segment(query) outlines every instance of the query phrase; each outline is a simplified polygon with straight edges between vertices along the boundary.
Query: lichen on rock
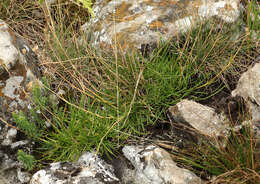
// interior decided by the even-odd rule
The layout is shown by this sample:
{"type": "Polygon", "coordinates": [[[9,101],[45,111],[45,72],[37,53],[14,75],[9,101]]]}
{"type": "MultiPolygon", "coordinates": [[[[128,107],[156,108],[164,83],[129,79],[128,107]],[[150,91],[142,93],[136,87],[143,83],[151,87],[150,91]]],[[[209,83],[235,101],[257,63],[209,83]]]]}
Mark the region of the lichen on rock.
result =
{"type": "MultiPolygon", "coordinates": [[[[157,45],[160,40],[165,41],[169,40],[174,36],[181,32],[184,32],[196,25],[199,22],[216,16],[226,22],[234,22],[239,17],[240,11],[240,5],[239,0],[223,0],[219,1],[211,0],[134,0],[130,1],[124,0],[98,0],[94,7],[95,17],[89,22],[82,26],[82,28],[87,36],[87,37],[91,37],[90,43],[98,48],[102,50],[107,49],[116,49],[123,51],[140,50],[143,45],[154,45],[155,42],[157,45]]],[[[83,36],[81,41],[84,45],[85,40],[83,36]]]]}

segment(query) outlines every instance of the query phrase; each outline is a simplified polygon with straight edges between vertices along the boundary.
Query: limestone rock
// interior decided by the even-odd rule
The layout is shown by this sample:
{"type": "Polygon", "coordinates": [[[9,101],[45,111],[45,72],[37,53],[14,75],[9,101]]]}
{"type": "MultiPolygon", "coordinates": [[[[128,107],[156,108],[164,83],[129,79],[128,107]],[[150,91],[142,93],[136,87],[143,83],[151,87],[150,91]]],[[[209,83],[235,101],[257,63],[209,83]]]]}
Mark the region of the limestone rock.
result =
{"type": "Polygon", "coordinates": [[[4,21],[0,20],[0,151],[3,150],[2,154],[0,154],[0,170],[1,180],[7,180],[7,184],[21,184],[29,181],[29,177],[28,173],[21,171],[22,166],[21,163],[17,162],[17,156],[16,154],[18,149],[25,149],[30,153],[31,147],[30,141],[26,140],[27,137],[17,136],[17,131],[14,127],[14,123],[12,117],[12,113],[20,110],[27,111],[30,104],[29,96],[28,85],[35,84],[34,82],[40,77],[40,73],[39,66],[37,66],[37,57],[26,42],[14,32],[8,26],[4,21]]]}
{"type": "MultiPolygon", "coordinates": [[[[97,0],[94,6],[95,17],[89,22],[85,24],[82,28],[85,32],[87,38],[91,37],[91,44],[102,49],[106,48],[110,49],[116,47],[121,50],[126,51],[145,48],[148,45],[152,45],[156,44],[161,40],[165,41],[168,40],[180,32],[185,32],[196,24],[201,20],[205,20],[213,17],[217,17],[227,22],[234,22],[239,17],[240,11],[240,0],[222,0],[218,1],[212,0],[130,0],[97,0]]],[[[84,38],[82,42],[86,42],[84,38]]]]}
{"type": "Polygon", "coordinates": [[[5,73],[3,72],[7,71],[14,66],[19,58],[19,52],[13,43],[15,40],[15,39],[14,35],[10,34],[11,33],[9,29],[7,24],[0,20],[0,74],[5,73]]]}
{"type": "Polygon", "coordinates": [[[33,176],[29,184],[64,184],[68,183],[79,184],[107,184],[111,183],[115,184],[119,182],[118,178],[114,175],[112,166],[107,164],[96,156],[95,154],[87,152],[82,155],[79,159],[77,163],[67,162],[62,162],[64,163],[59,162],[50,164],[50,168],[38,171],[33,176]]]}
{"type": "Polygon", "coordinates": [[[251,110],[252,119],[253,121],[257,121],[260,122],[260,63],[256,63],[253,68],[249,68],[247,72],[243,73],[238,82],[236,89],[232,91],[232,96],[240,96],[244,98],[247,102],[249,107],[250,112],[251,110]]]}
{"type": "Polygon", "coordinates": [[[233,91],[232,92],[232,96],[237,96],[237,95],[242,97],[246,100],[250,99],[253,103],[254,102],[260,106],[260,63],[256,63],[254,67],[253,68],[249,68],[247,72],[243,73],[238,82],[236,89],[233,91]]]}
{"type": "Polygon", "coordinates": [[[204,135],[209,136],[214,138],[216,136],[227,136],[228,134],[228,130],[229,126],[226,118],[224,115],[220,115],[215,112],[214,109],[189,100],[183,100],[177,104],[176,105],[169,108],[170,117],[176,122],[187,123],[190,125],[197,131],[204,135]]]}
{"type": "Polygon", "coordinates": [[[0,117],[4,117],[2,118],[7,121],[9,120],[12,112],[16,112],[21,109],[26,109],[28,105],[28,99],[26,99],[26,93],[28,89],[28,86],[32,85],[40,76],[39,66],[37,66],[37,57],[30,48],[27,43],[23,40],[15,33],[10,29],[6,23],[0,20],[0,59],[1,63],[0,68],[0,107],[2,107],[0,110],[0,117]]]}
{"type": "Polygon", "coordinates": [[[193,173],[186,169],[177,167],[171,158],[170,154],[164,150],[160,148],[151,145],[146,147],[136,146],[125,146],[122,150],[126,158],[130,160],[133,165],[135,169],[135,174],[132,183],[145,184],[163,184],[167,183],[182,184],[200,184],[204,182],[193,173]]]}

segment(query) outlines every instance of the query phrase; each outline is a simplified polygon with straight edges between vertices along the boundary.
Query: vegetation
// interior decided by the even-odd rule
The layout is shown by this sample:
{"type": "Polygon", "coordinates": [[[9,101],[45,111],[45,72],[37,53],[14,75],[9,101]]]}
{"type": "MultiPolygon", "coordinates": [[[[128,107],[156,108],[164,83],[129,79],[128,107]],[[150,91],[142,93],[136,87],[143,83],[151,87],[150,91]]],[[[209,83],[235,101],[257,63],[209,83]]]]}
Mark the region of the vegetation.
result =
{"type": "Polygon", "coordinates": [[[27,154],[21,150],[18,150],[17,157],[18,161],[20,161],[24,166],[24,168],[30,171],[33,170],[36,164],[36,162],[35,158],[31,155],[27,154]]]}
{"type": "MultiPolygon", "coordinates": [[[[168,108],[186,98],[198,101],[208,99],[223,90],[231,91],[243,71],[249,66],[251,61],[259,52],[259,39],[260,21],[258,16],[260,12],[256,5],[256,1],[247,2],[247,10],[236,24],[230,24],[219,22],[216,30],[216,19],[208,21],[166,43],[161,43],[159,48],[149,56],[144,56],[138,53],[130,55],[119,53],[112,56],[105,53],[97,54],[96,50],[89,45],[82,46],[78,44],[77,39],[80,32],[79,26],[86,21],[92,13],[90,1],[77,1],[83,6],[77,6],[66,1],[61,1],[53,6],[56,12],[52,12],[42,3],[35,5],[29,0],[23,0],[23,7],[14,11],[15,4],[12,0],[0,4],[0,16],[5,17],[14,28],[19,28],[19,21],[38,19],[29,10],[36,10],[44,15],[42,20],[49,27],[47,32],[41,24],[35,24],[30,30],[40,29],[40,39],[35,41],[43,42],[42,46],[46,56],[43,64],[46,68],[43,90],[37,87],[33,90],[32,97],[34,108],[27,114],[22,113],[14,114],[14,119],[19,129],[36,142],[38,146],[37,150],[40,157],[46,160],[76,160],[82,152],[96,150],[98,154],[115,155],[122,145],[151,134],[147,127],[167,121],[166,113],[168,108]],[[64,90],[65,94],[57,95],[60,90],[64,90]],[[242,31],[242,24],[246,24],[246,30],[242,31]],[[80,11],[87,8],[87,11],[80,11]]],[[[239,133],[231,132],[232,136],[227,141],[227,147],[217,147],[207,142],[202,143],[198,150],[183,150],[173,153],[175,159],[184,166],[192,169],[199,175],[209,176],[217,175],[216,183],[256,183],[259,178],[260,161],[255,158],[256,146],[250,128],[244,127],[239,133]]],[[[32,169],[34,161],[20,151],[17,158],[25,164],[27,169],[32,169]]]]}
{"type": "Polygon", "coordinates": [[[187,150],[183,150],[180,152],[173,152],[174,158],[175,161],[187,168],[193,170],[196,174],[206,178],[210,176],[218,176],[212,180],[212,183],[228,183],[232,184],[239,183],[249,183],[247,184],[259,183],[259,179],[260,165],[259,158],[256,157],[256,141],[253,137],[252,127],[249,124],[242,127],[241,131],[236,131],[232,130],[229,138],[218,142],[217,146],[214,144],[207,141],[202,142],[200,146],[196,146],[192,147],[187,150]],[[223,143],[226,142],[226,145],[223,143]]]}

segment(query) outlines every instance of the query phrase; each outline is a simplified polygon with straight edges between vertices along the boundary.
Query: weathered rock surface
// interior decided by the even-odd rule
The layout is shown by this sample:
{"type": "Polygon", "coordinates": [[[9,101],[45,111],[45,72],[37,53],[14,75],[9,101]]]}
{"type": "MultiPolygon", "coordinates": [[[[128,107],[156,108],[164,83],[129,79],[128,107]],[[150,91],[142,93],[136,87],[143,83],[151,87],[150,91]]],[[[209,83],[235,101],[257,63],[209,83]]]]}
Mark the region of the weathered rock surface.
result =
{"type": "Polygon", "coordinates": [[[238,82],[236,89],[233,91],[232,92],[232,96],[237,96],[237,95],[242,97],[246,100],[251,100],[251,101],[256,103],[256,104],[260,105],[260,63],[256,63],[254,67],[248,69],[248,71],[242,74],[242,75],[238,82]]]}
{"type": "Polygon", "coordinates": [[[135,169],[134,174],[132,181],[125,181],[124,183],[148,184],[164,184],[168,183],[175,184],[200,184],[204,182],[198,177],[190,171],[186,169],[177,167],[173,161],[169,153],[162,149],[151,145],[146,147],[136,146],[125,146],[123,149],[124,156],[130,160],[133,165],[135,169]]]}
{"type": "Polygon", "coordinates": [[[69,183],[78,184],[107,184],[111,183],[115,184],[119,182],[118,178],[114,175],[113,167],[107,164],[95,155],[95,154],[87,152],[82,155],[79,159],[77,163],[67,162],[61,163],[59,162],[50,164],[50,168],[45,169],[39,171],[34,174],[29,184],[65,184],[69,183]]]}
{"type": "Polygon", "coordinates": [[[0,38],[0,74],[1,74],[13,67],[17,61],[19,56],[19,52],[15,46],[13,45],[14,40],[11,34],[7,24],[6,24],[2,21],[0,21],[0,33],[1,31],[0,38]]]}
{"type": "Polygon", "coordinates": [[[189,100],[183,100],[177,104],[176,105],[169,108],[169,112],[170,120],[171,118],[174,122],[187,123],[192,126],[195,130],[204,135],[212,137],[219,136],[223,136],[223,135],[227,136],[229,126],[226,117],[223,115],[217,114],[214,109],[189,100]]]}
{"type": "Polygon", "coordinates": [[[260,63],[256,63],[253,68],[249,68],[247,72],[243,73],[241,77],[238,82],[236,89],[232,91],[232,96],[239,96],[243,97],[248,104],[249,108],[250,112],[251,110],[252,119],[253,121],[257,121],[260,122],[260,63]]]}
{"type": "Polygon", "coordinates": [[[32,51],[26,42],[13,32],[4,21],[0,20],[0,152],[0,173],[2,180],[6,180],[10,184],[17,184],[29,182],[29,174],[25,172],[21,171],[22,164],[17,161],[17,156],[16,154],[18,149],[24,149],[28,151],[32,148],[27,139],[21,136],[17,138],[18,133],[17,129],[15,129],[12,117],[12,113],[20,110],[24,111],[28,110],[28,106],[30,103],[28,96],[29,88],[32,86],[39,76],[39,71],[37,67],[37,58],[32,51]]]}
{"type": "Polygon", "coordinates": [[[94,7],[95,18],[93,19],[82,27],[88,38],[91,37],[91,43],[101,49],[108,48],[113,48],[116,46],[120,49],[129,51],[133,49],[147,49],[152,46],[157,44],[161,40],[165,41],[168,40],[180,32],[184,32],[189,29],[201,20],[205,20],[213,17],[217,17],[227,22],[234,22],[239,17],[240,11],[240,0],[173,0],[110,0],[97,0],[94,7]]]}
{"type": "Polygon", "coordinates": [[[1,63],[0,70],[0,106],[5,107],[0,109],[0,117],[7,121],[10,117],[10,113],[25,109],[28,105],[28,101],[26,98],[26,93],[36,79],[40,76],[39,72],[39,68],[36,67],[37,58],[32,51],[29,46],[10,29],[6,23],[0,20],[0,59],[1,63]]]}
{"type": "Polygon", "coordinates": [[[173,161],[169,153],[162,149],[154,146],[149,146],[145,147],[139,146],[125,146],[123,149],[124,156],[131,162],[134,168],[123,162],[122,160],[112,164],[120,167],[114,167],[108,164],[92,153],[87,152],[82,155],[76,163],[70,162],[59,162],[50,164],[50,167],[39,171],[34,174],[29,184],[60,184],[64,183],[83,184],[110,184],[108,183],[119,184],[131,183],[140,184],[163,184],[167,183],[182,184],[200,184],[204,182],[189,170],[177,167],[173,161]],[[121,173],[121,176],[117,177],[114,172],[121,173]],[[113,168],[120,169],[120,171],[117,171],[113,168]]]}

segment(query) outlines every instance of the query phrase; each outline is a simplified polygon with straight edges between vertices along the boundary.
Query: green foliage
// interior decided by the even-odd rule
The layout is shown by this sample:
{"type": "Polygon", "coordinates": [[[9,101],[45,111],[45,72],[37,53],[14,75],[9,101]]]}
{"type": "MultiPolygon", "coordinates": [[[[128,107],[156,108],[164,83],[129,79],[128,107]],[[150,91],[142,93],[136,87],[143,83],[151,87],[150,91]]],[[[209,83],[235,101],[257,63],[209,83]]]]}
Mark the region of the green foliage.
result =
{"type": "Polygon", "coordinates": [[[40,135],[39,129],[37,127],[35,123],[29,121],[26,116],[21,110],[18,114],[13,113],[13,117],[15,122],[16,122],[16,124],[21,131],[26,132],[24,133],[30,137],[30,138],[37,139],[40,135]]]}
{"type": "Polygon", "coordinates": [[[260,16],[259,18],[260,12],[260,7],[259,2],[258,4],[256,0],[253,0],[249,2],[248,12],[247,19],[248,19],[247,22],[249,30],[252,31],[252,30],[256,31],[257,37],[258,40],[260,37],[260,16]]]}
{"type": "Polygon", "coordinates": [[[36,159],[31,155],[27,154],[22,150],[18,150],[17,157],[18,161],[20,161],[23,165],[25,169],[30,171],[34,169],[36,165],[36,159]]]}
{"type": "MultiPolygon", "coordinates": [[[[107,118],[99,117],[93,113],[88,113],[85,109],[87,106],[88,111],[96,113],[105,117],[107,113],[96,107],[95,112],[92,108],[90,103],[84,104],[86,101],[83,97],[81,100],[81,104],[77,107],[68,104],[63,108],[53,108],[53,114],[52,112],[53,119],[51,124],[53,130],[45,133],[47,134],[43,137],[44,141],[40,143],[42,144],[40,149],[45,159],[56,160],[74,160],[78,158],[82,152],[87,151],[92,151],[92,149],[96,148],[99,142],[100,142],[111,125],[111,120],[107,118]]],[[[100,153],[106,153],[110,152],[115,149],[117,145],[116,141],[115,141],[118,135],[115,131],[110,131],[107,135],[103,141],[101,146],[100,153]]]]}
{"type": "Polygon", "coordinates": [[[52,105],[47,97],[49,93],[54,93],[49,86],[45,86],[45,95],[41,95],[39,89],[34,92],[33,100],[36,105],[35,108],[41,111],[51,125],[51,130],[45,131],[44,136],[40,142],[42,152],[46,159],[57,160],[74,160],[84,151],[89,151],[95,148],[101,153],[112,153],[126,140],[132,135],[137,136],[148,134],[146,125],[155,123],[159,120],[165,120],[167,108],[185,98],[199,100],[207,98],[223,89],[225,81],[221,81],[224,74],[231,72],[236,63],[236,54],[241,53],[241,57],[247,51],[242,49],[247,46],[241,39],[233,40],[231,38],[238,25],[220,24],[217,30],[214,21],[209,21],[192,30],[161,46],[151,57],[146,58],[137,54],[127,54],[114,56],[103,54],[97,55],[91,46],[81,46],[72,41],[68,42],[67,38],[71,36],[71,29],[61,25],[53,28],[53,36],[48,41],[49,53],[55,63],[60,63],[56,73],[59,78],[58,82],[70,87],[69,95],[60,98],[64,105],[59,106],[52,105]]]}

